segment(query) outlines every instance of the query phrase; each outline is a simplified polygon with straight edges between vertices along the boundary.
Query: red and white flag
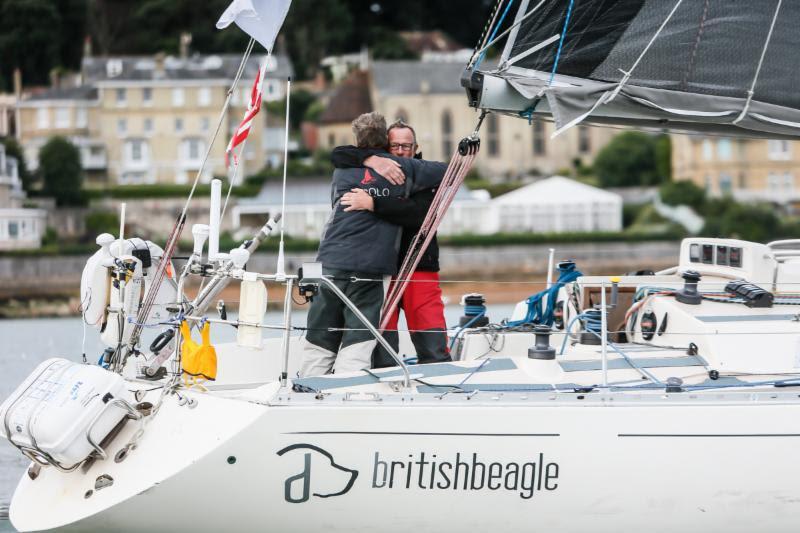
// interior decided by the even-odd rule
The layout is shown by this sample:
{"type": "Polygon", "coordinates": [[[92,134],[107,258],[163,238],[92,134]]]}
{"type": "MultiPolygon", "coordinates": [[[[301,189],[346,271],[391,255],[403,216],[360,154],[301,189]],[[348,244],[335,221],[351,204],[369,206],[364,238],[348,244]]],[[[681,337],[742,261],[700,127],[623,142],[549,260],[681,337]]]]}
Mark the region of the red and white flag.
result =
{"type": "MultiPolygon", "coordinates": [[[[233,150],[247,138],[251,129],[254,118],[260,110],[262,99],[263,84],[267,63],[266,58],[261,64],[256,78],[252,87],[247,109],[241,122],[234,133],[226,149],[226,167],[228,164],[228,158],[233,152],[233,150]]],[[[235,153],[233,154],[235,163],[237,161],[235,153]]]]}

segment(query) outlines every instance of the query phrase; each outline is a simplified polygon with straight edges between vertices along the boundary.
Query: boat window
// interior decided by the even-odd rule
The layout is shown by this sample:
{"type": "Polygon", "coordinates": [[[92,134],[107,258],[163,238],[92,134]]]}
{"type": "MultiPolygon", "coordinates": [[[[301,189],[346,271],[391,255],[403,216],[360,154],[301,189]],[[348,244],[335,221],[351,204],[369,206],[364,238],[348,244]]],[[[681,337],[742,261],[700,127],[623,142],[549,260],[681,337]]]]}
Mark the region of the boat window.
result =
{"type": "Polygon", "coordinates": [[[696,263],[700,263],[700,245],[695,243],[690,245],[690,249],[689,254],[690,262],[696,263]]]}
{"type": "Polygon", "coordinates": [[[731,247],[729,251],[729,265],[733,267],[742,267],[742,249],[737,247],[731,247]]]}
{"type": "Polygon", "coordinates": [[[727,246],[717,246],[716,255],[716,264],[726,266],[729,264],[729,259],[728,254],[729,250],[727,246]]]}
{"type": "Polygon", "coordinates": [[[713,245],[707,244],[702,245],[702,263],[707,264],[713,264],[713,245]]]}

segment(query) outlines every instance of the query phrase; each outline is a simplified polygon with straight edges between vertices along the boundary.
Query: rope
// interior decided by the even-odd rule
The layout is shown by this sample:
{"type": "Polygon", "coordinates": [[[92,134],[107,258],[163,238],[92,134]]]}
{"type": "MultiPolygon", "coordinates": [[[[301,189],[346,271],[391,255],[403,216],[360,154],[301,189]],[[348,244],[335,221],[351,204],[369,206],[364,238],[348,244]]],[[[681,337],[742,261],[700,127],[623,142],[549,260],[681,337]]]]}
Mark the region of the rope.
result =
{"type": "Polygon", "coordinates": [[[552,85],[556,72],[557,67],[562,51],[563,44],[565,40],[568,24],[573,10],[574,0],[570,0],[560,39],[551,74],[549,79],[548,86],[552,85]]]}
{"type": "MultiPolygon", "coordinates": [[[[498,23],[494,28],[493,32],[489,39],[491,41],[494,39],[506,16],[509,11],[512,4],[514,0],[509,0],[509,1],[498,23]]],[[[475,64],[474,68],[477,69],[484,58],[486,53],[486,48],[481,53],[478,59],[475,64]]]]}
{"type": "Polygon", "coordinates": [[[477,54],[479,49],[482,49],[485,45],[488,39],[488,34],[491,27],[493,26],[499,12],[499,8],[503,0],[496,0],[494,7],[482,31],[468,63],[471,65],[477,54]]]}
{"type": "Polygon", "coordinates": [[[777,17],[782,4],[782,0],[778,0],[777,4],[770,26],[763,49],[762,50],[755,74],[750,87],[745,105],[738,117],[733,122],[733,124],[738,124],[747,115],[754,93],[754,89],[760,74],[760,72],[769,43],[770,43],[777,17]]]}

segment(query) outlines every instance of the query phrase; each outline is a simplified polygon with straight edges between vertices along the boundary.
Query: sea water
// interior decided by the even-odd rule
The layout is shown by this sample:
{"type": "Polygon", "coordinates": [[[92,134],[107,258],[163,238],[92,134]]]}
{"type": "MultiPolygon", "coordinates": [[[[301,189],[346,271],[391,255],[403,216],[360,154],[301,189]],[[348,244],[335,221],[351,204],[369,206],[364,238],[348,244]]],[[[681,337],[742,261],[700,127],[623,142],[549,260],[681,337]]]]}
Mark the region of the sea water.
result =
{"type": "MultiPolygon", "coordinates": [[[[91,363],[97,361],[105,347],[100,340],[99,331],[88,326],[83,330],[81,317],[64,318],[30,319],[0,320],[0,341],[3,347],[0,362],[0,402],[6,399],[39,363],[51,357],[60,357],[81,362],[83,353],[91,363]]],[[[0,532],[15,531],[8,520],[8,506],[15,487],[30,462],[4,439],[0,438],[0,532]]],[[[213,325],[212,330],[212,343],[236,342],[236,329],[223,325],[213,325]]],[[[488,315],[497,321],[510,315],[514,305],[503,304],[488,307],[488,315]]],[[[456,305],[450,305],[445,308],[446,323],[456,326],[463,309],[456,305]]],[[[293,311],[292,326],[302,327],[306,325],[306,308],[293,311]]],[[[278,324],[283,320],[282,311],[268,311],[263,323],[278,324]]],[[[142,338],[142,345],[147,346],[162,329],[145,329],[142,338]]],[[[280,336],[280,330],[264,330],[265,337],[280,336]]],[[[399,329],[406,328],[401,314],[399,329]]],[[[229,314],[229,318],[235,318],[235,314],[229,314]]]]}

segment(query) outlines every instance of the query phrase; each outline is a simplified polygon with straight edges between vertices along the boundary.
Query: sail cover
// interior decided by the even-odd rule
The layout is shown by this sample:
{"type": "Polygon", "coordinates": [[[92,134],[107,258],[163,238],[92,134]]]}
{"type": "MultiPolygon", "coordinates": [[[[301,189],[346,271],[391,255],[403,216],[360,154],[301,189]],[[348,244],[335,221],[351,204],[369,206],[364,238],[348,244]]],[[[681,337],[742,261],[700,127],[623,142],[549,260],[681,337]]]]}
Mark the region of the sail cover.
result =
{"type": "Polygon", "coordinates": [[[770,138],[800,138],[800,29],[800,2],[773,0],[522,0],[511,32],[497,68],[480,73],[472,64],[461,78],[473,106],[530,118],[538,114],[551,115],[559,132],[585,120],[589,122],[770,138]]]}

